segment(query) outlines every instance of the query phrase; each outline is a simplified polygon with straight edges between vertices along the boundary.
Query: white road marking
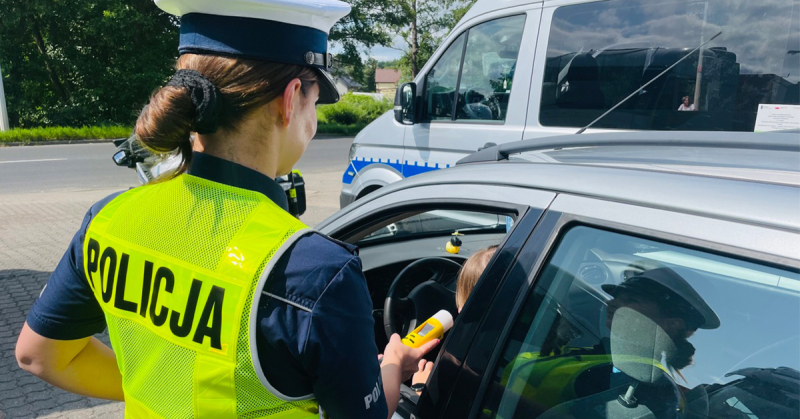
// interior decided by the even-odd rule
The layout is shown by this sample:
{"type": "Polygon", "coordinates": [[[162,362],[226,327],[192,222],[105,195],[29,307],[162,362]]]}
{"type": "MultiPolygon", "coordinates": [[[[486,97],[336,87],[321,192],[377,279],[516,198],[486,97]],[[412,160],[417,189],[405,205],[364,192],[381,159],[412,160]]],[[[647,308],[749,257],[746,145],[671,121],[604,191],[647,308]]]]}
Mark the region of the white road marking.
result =
{"type": "Polygon", "coordinates": [[[66,158],[57,158],[55,159],[40,159],[26,160],[6,161],[0,161],[0,164],[9,163],[20,163],[39,162],[54,161],[58,161],[69,160],[66,158]]]}

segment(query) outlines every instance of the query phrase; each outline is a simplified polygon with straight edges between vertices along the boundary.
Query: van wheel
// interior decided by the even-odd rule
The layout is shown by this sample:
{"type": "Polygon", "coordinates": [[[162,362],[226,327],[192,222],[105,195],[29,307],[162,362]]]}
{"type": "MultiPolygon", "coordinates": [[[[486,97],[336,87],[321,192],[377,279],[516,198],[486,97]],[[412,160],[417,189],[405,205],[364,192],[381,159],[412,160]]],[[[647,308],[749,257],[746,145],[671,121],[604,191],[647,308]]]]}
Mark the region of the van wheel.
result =
{"type": "Polygon", "coordinates": [[[381,188],[381,186],[372,186],[365,188],[356,198],[356,200],[358,200],[377,190],[381,188]]]}

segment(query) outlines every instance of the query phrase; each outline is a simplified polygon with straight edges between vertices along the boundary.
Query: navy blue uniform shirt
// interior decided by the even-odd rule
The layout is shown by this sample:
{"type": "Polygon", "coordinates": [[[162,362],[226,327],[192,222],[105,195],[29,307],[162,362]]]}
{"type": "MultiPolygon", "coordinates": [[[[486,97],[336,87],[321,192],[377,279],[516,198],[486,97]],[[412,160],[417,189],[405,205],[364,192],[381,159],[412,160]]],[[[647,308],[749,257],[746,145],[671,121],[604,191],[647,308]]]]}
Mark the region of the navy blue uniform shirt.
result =
{"type": "MultiPolygon", "coordinates": [[[[316,233],[312,233],[299,238],[277,262],[263,290],[278,298],[262,297],[257,312],[257,353],[266,378],[277,391],[288,397],[299,397],[313,393],[322,408],[333,418],[386,418],[388,414],[381,379],[373,328],[372,305],[356,248],[316,233]]],[[[103,331],[106,326],[104,315],[89,286],[84,274],[82,247],[85,234],[92,219],[117,193],[98,202],[88,211],[79,230],[27,317],[27,324],[37,333],[51,339],[67,340],[84,338],[103,331]]],[[[287,200],[282,188],[267,176],[238,164],[201,153],[194,153],[189,174],[228,185],[260,192],[283,208],[287,209],[287,200]]]]}

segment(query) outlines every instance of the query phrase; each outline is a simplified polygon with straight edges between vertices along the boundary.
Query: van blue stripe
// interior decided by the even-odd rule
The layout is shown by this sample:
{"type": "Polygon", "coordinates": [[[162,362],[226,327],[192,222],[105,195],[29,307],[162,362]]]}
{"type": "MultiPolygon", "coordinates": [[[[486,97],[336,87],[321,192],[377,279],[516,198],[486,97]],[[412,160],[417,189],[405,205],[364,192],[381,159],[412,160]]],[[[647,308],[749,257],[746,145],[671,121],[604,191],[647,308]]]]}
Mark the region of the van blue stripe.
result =
{"type": "MultiPolygon", "coordinates": [[[[377,163],[371,157],[368,162],[364,157],[352,160],[344,172],[342,180],[343,184],[351,184],[356,174],[368,166],[373,164],[381,164],[390,166],[399,172],[405,177],[409,177],[435,170],[440,169],[438,162],[434,167],[429,166],[428,162],[423,162],[423,165],[419,165],[417,161],[410,165],[407,160],[402,164],[396,159],[393,163],[389,158],[385,163],[379,158],[377,163]]],[[[451,167],[448,163],[446,167],[451,167]]]]}
{"type": "Polygon", "coordinates": [[[413,165],[404,165],[403,172],[404,177],[409,177],[428,172],[432,171],[438,168],[428,166],[428,164],[426,161],[424,166],[418,166],[416,161],[413,165]]]}

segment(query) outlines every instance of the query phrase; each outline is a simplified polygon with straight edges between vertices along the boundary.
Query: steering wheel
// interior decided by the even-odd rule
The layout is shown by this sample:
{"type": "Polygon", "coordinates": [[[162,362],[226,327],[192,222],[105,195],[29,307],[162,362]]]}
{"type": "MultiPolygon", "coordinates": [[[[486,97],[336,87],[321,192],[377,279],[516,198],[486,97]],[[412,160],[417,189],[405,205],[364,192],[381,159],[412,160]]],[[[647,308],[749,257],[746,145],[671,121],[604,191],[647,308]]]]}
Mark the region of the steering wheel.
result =
{"type": "Polygon", "coordinates": [[[490,91],[469,89],[464,93],[464,102],[463,111],[466,117],[470,119],[487,120],[495,120],[502,119],[500,102],[496,94],[490,91]],[[476,96],[479,100],[475,101],[476,96]]]}
{"type": "Polygon", "coordinates": [[[388,340],[395,332],[403,336],[417,327],[418,319],[424,321],[440,310],[445,309],[452,312],[454,319],[457,313],[455,302],[455,286],[452,290],[442,283],[451,275],[456,275],[461,268],[460,264],[449,259],[441,257],[430,257],[420,259],[406,266],[394,279],[389,289],[384,306],[384,328],[388,340]]]}

